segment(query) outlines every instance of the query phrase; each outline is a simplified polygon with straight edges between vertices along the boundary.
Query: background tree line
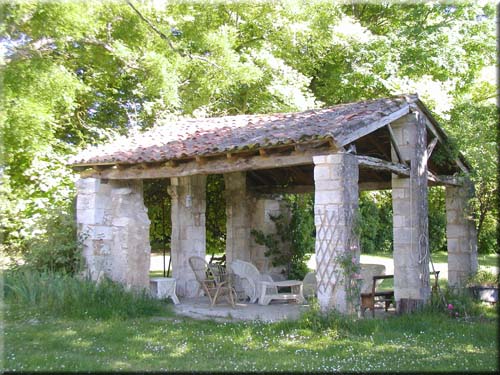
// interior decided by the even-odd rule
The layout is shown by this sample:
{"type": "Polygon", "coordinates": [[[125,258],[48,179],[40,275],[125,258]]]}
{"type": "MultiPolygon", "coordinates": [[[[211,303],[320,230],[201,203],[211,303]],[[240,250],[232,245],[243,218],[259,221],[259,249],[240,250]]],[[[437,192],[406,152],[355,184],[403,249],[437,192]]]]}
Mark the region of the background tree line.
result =
{"type": "MultiPolygon", "coordinates": [[[[2,167],[1,226],[4,250],[8,253],[29,254],[28,261],[51,259],[53,268],[64,267],[65,259],[76,254],[75,245],[67,241],[74,233],[74,203],[76,174],[66,165],[68,157],[87,146],[104,142],[116,135],[152,127],[158,119],[173,119],[183,116],[215,116],[233,114],[295,111],[353,101],[416,91],[474,167],[473,177],[477,195],[475,202],[481,252],[498,251],[495,229],[498,214],[497,199],[495,131],[496,117],[494,75],[495,53],[495,8],[492,2],[428,3],[346,3],[289,1],[246,3],[167,2],[158,0],[114,2],[56,2],[34,1],[5,2],[1,3],[2,93],[2,110],[0,118],[2,167]]],[[[390,200],[387,193],[362,194],[360,207],[368,226],[363,231],[363,246],[366,251],[385,249],[390,252],[390,200]]],[[[437,249],[443,247],[443,192],[435,188],[430,197],[431,236],[436,236],[437,249]]],[[[209,227],[209,246],[220,247],[221,233],[216,214],[209,227]]],[[[165,207],[153,204],[150,213],[156,222],[165,207]]],[[[215,178],[208,189],[221,199],[220,186],[215,178]]],[[[150,197],[159,192],[151,186],[150,197]]]]}

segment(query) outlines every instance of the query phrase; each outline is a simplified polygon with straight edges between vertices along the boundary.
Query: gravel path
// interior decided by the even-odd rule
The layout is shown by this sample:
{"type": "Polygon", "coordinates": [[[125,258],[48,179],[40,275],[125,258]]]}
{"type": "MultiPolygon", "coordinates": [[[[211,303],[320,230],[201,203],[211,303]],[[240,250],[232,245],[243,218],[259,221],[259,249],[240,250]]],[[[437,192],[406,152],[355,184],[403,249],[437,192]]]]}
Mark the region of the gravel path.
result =
{"type": "MultiPolygon", "coordinates": [[[[383,264],[386,268],[386,274],[394,274],[394,267],[392,258],[388,258],[376,256],[361,254],[361,263],[374,264],[383,264]]],[[[163,255],[151,255],[151,264],[150,271],[159,271],[163,270],[163,255]]],[[[434,267],[436,271],[440,271],[440,277],[447,279],[448,269],[448,263],[434,263],[434,267]]],[[[311,256],[311,258],[307,263],[309,268],[315,270],[316,268],[316,261],[314,256],[311,256]]],[[[494,273],[498,273],[499,271],[498,267],[490,266],[481,266],[481,269],[487,269],[494,273]]],[[[168,267],[169,256],[166,256],[166,267],[168,267]]],[[[209,261],[211,255],[207,255],[206,259],[209,261]]]]}

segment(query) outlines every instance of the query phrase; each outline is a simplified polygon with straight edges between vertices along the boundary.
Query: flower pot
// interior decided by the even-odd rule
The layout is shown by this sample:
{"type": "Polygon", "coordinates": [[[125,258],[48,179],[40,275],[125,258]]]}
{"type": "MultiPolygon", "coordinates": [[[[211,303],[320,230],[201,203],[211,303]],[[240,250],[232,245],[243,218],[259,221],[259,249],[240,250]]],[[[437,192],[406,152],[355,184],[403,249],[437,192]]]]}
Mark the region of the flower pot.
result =
{"type": "Polygon", "coordinates": [[[473,297],[482,301],[496,303],[498,300],[498,287],[490,286],[470,286],[469,289],[473,297]]]}

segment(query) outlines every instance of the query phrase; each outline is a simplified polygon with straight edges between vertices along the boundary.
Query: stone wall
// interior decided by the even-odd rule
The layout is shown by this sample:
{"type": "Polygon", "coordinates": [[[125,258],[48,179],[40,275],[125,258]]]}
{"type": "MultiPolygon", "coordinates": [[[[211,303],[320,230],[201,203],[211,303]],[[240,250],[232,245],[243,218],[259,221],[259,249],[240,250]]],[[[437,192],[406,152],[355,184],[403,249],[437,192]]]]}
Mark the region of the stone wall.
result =
{"type": "Polygon", "coordinates": [[[173,178],[172,177],[168,192],[171,197],[171,216],[172,220],[171,247],[172,266],[173,276],[177,281],[177,292],[179,296],[191,297],[195,296],[198,289],[198,284],[188,262],[189,257],[194,256],[199,256],[205,259],[206,251],[206,230],[205,226],[206,220],[205,216],[206,208],[206,175],[196,175],[187,177],[173,178]]]}
{"type": "MultiPolygon", "coordinates": [[[[417,308],[424,304],[430,295],[428,228],[427,183],[427,143],[425,123],[423,117],[418,113],[412,113],[396,121],[392,124],[395,140],[405,161],[409,162],[410,168],[410,178],[392,175],[393,228],[394,288],[397,310],[403,312],[417,308]]],[[[398,162],[394,148],[392,154],[393,161],[398,162]]]]}
{"type": "MultiPolygon", "coordinates": [[[[277,216],[281,214],[288,216],[291,214],[290,213],[285,202],[280,198],[270,199],[272,198],[253,197],[249,199],[252,208],[251,213],[251,229],[259,230],[266,234],[276,233],[276,226],[270,216],[277,216]]],[[[250,242],[249,253],[250,261],[258,268],[260,272],[271,274],[278,279],[282,273],[284,267],[280,266],[276,267],[272,265],[271,259],[265,256],[265,252],[268,250],[266,246],[257,244],[252,236],[250,242]]]]}
{"type": "Polygon", "coordinates": [[[337,262],[338,257],[343,256],[346,252],[354,254],[354,262],[359,264],[359,249],[351,249],[352,245],[357,242],[353,236],[358,204],[358,182],[359,174],[356,156],[345,153],[338,153],[333,155],[313,157],[314,164],[315,196],[315,205],[314,209],[316,230],[316,243],[315,247],[318,303],[323,311],[334,309],[342,313],[348,313],[352,311],[352,305],[346,293],[344,271],[337,262]]]}
{"type": "Polygon", "coordinates": [[[143,202],[143,186],[141,180],[131,180],[123,181],[88,178],[77,181],[77,223],[79,236],[83,241],[83,255],[86,261],[87,272],[93,280],[99,280],[105,276],[128,287],[149,288],[150,247],[149,240],[149,229],[150,221],[147,215],[147,210],[143,202]]]}
{"type": "Polygon", "coordinates": [[[464,186],[446,186],[446,193],[447,238],[448,256],[448,284],[453,287],[463,287],[468,277],[478,269],[477,248],[477,236],[476,229],[469,205],[469,200],[474,194],[472,184],[468,181],[464,181],[464,186]]]}
{"type": "Polygon", "coordinates": [[[227,264],[236,259],[250,261],[250,250],[251,211],[249,208],[249,202],[247,194],[246,177],[246,172],[236,172],[224,174],[225,184],[226,208],[226,260],[227,264]]]}

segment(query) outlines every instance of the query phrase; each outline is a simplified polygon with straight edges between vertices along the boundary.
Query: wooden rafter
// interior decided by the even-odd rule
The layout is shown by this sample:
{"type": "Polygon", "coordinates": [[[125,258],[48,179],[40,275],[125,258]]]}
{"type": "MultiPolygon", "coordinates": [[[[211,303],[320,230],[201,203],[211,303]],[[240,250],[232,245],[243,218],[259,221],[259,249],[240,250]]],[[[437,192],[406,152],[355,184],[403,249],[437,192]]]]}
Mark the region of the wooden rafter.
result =
{"type": "Polygon", "coordinates": [[[201,165],[206,164],[207,160],[207,158],[202,156],[196,156],[195,159],[197,163],[201,165]]]}
{"type": "Polygon", "coordinates": [[[360,138],[373,132],[378,129],[383,127],[409,113],[409,105],[406,105],[397,111],[392,113],[385,117],[366,126],[361,127],[358,131],[354,131],[343,137],[339,137],[338,146],[344,146],[355,141],[360,138]]]}
{"type": "Polygon", "coordinates": [[[437,137],[434,137],[427,147],[427,155],[429,159],[436,146],[439,140],[437,137]]]}
{"type": "Polygon", "coordinates": [[[252,179],[257,180],[258,183],[265,186],[269,184],[269,181],[264,178],[260,173],[253,171],[249,171],[248,176],[249,177],[252,179]]]}
{"type": "MultiPolygon", "coordinates": [[[[414,104],[411,109],[419,111],[423,114],[425,119],[426,127],[440,142],[443,147],[447,148],[445,140],[441,135],[437,129],[438,124],[437,124],[431,114],[423,104],[414,104]]],[[[469,173],[469,167],[465,165],[459,157],[453,159],[457,165],[461,170],[463,172],[467,174],[469,173]]]]}
{"type": "Polygon", "coordinates": [[[368,143],[376,149],[378,153],[376,154],[373,152],[360,152],[361,147],[359,147],[359,143],[355,143],[357,147],[357,151],[361,153],[362,154],[366,154],[368,153],[372,154],[375,158],[378,154],[379,155],[383,158],[389,158],[390,160],[390,152],[388,156],[386,152],[382,146],[381,142],[379,142],[379,137],[375,137],[375,133],[372,133],[368,139],[369,142],[366,143],[368,143]]]}
{"type": "Polygon", "coordinates": [[[288,186],[259,186],[250,188],[251,191],[256,195],[279,194],[295,194],[310,193],[314,192],[314,185],[292,185],[288,186]]]}
{"type": "Polygon", "coordinates": [[[267,149],[261,148],[259,150],[259,155],[263,157],[265,157],[269,156],[268,152],[265,150],[267,149]]]}
{"type": "Polygon", "coordinates": [[[396,141],[394,133],[390,124],[388,124],[387,127],[389,133],[390,139],[391,144],[395,152],[399,162],[402,164],[406,165],[406,163],[403,157],[402,158],[402,154],[396,141]]]}

